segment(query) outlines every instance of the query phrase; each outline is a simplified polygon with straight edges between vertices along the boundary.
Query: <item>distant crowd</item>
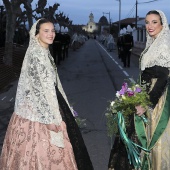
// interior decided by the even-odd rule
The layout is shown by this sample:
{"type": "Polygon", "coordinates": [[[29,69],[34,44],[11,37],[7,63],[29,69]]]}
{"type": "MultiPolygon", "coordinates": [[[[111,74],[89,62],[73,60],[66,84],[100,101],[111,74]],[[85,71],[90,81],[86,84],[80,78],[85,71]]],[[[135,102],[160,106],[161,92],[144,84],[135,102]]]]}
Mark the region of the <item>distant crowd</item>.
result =
{"type": "Polygon", "coordinates": [[[70,47],[71,50],[72,48],[74,52],[75,51],[81,47],[88,39],[88,37],[82,34],[80,34],[76,32],[71,36],[70,35],[67,28],[61,27],[61,30],[57,25],[56,28],[56,35],[53,44],[52,44],[50,49],[51,51],[51,53],[54,59],[54,61],[56,65],[60,65],[62,60],[63,62],[67,57],[68,59],[69,52],[68,52],[70,47]]]}
{"type": "Polygon", "coordinates": [[[107,50],[111,52],[111,51],[116,50],[117,47],[118,53],[118,57],[123,63],[123,67],[130,67],[130,62],[131,52],[134,45],[134,42],[132,34],[132,28],[129,26],[127,26],[127,29],[121,29],[118,37],[116,41],[114,39],[113,35],[112,35],[108,33],[102,34],[98,37],[97,38],[107,49],[107,50]]]}

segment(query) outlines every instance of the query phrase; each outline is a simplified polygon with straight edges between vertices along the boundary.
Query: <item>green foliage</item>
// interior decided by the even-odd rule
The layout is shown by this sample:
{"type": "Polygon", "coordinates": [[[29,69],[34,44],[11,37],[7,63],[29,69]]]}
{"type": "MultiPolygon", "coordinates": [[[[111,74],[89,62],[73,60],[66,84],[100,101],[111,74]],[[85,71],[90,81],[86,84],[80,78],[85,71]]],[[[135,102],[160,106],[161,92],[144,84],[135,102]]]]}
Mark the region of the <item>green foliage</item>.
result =
{"type": "Polygon", "coordinates": [[[112,135],[115,134],[118,130],[117,124],[116,121],[117,123],[117,119],[116,115],[112,114],[111,110],[109,113],[109,111],[104,115],[106,115],[106,119],[107,129],[107,135],[110,137],[114,136],[112,135]]]}
{"type": "Polygon", "coordinates": [[[83,119],[79,117],[77,117],[75,118],[77,125],[78,123],[79,128],[83,128],[86,127],[86,119],[83,119]]]}
{"type": "Polygon", "coordinates": [[[134,84],[130,87],[128,87],[127,83],[124,83],[121,90],[116,93],[116,98],[115,100],[110,102],[110,106],[107,109],[106,116],[106,120],[107,126],[108,136],[111,137],[118,132],[117,119],[117,112],[121,111],[124,117],[126,127],[129,123],[129,115],[132,115],[136,113],[136,109],[135,106],[139,106],[140,105],[147,109],[149,104],[151,104],[149,100],[149,96],[143,88],[138,85],[134,85],[134,84]]]}

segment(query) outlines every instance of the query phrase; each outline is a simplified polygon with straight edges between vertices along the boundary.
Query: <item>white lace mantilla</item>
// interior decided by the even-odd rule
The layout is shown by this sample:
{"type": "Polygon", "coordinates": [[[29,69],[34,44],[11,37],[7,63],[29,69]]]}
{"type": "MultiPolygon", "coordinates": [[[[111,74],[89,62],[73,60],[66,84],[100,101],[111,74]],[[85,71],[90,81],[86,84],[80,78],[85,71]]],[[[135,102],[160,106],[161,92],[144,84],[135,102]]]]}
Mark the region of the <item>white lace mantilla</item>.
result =
{"type": "Polygon", "coordinates": [[[151,67],[156,65],[159,66],[170,68],[170,32],[167,20],[163,12],[158,10],[156,10],[160,13],[161,19],[162,17],[163,28],[159,34],[156,39],[154,39],[147,34],[147,38],[146,47],[142,53],[141,56],[141,70],[145,70],[145,68],[151,67]]]}
{"type": "MultiPolygon", "coordinates": [[[[62,120],[61,114],[60,114],[58,102],[55,89],[55,85],[57,84],[59,90],[67,102],[68,104],[68,101],[61,84],[60,80],[58,76],[57,71],[52,65],[50,60],[54,60],[53,59],[48,49],[43,48],[39,43],[35,35],[37,21],[32,27],[30,31],[30,42],[23,63],[19,80],[18,85],[15,102],[15,107],[14,112],[22,117],[27,119],[45,124],[54,124],[58,126],[61,124],[62,120]]],[[[58,136],[56,142],[60,146],[64,146],[62,136],[60,132],[54,136],[58,136]]]]}
{"type": "Polygon", "coordinates": [[[48,57],[48,55],[49,51],[40,47],[43,49],[37,49],[37,46],[34,46],[30,51],[30,46],[28,49],[23,64],[19,80],[18,85],[15,103],[15,113],[23,117],[32,121],[36,121],[41,123],[50,124],[54,123],[58,125],[59,125],[62,119],[61,118],[59,111],[58,103],[56,95],[54,83],[56,83],[56,77],[55,72],[52,66],[48,57]]]}

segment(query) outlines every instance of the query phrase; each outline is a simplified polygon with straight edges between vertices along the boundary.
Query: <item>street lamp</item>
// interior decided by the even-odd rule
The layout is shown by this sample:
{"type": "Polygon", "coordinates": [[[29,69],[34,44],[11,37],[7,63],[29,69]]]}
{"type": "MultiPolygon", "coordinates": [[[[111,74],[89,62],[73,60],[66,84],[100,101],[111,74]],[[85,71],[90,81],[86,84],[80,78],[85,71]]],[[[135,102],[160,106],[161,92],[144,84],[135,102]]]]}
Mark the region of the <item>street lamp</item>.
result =
{"type": "Polygon", "coordinates": [[[137,6],[138,2],[137,0],[136,1],[136,13],[135,22],[135,26],[137,30],[137,16],[138,18],[137,14],[138,16],[137,11],[138,4],[137,6]]]}
{"type": "Polygon", "coordinates": [[[111,22],[110,17],[110,12],[106,13],[107,12],[103,12],[103,16],[104,14],[108,14],[109,16],[109,34],[111,30],[111,22]]]}
{"type": "Polygon", "coordinates": [[[120,33],[121,18],[121,0],[117,0],[115,1],[119,1],[119,28],[118,31],[119,29],[118,33],[118,37],[120,33]]]}

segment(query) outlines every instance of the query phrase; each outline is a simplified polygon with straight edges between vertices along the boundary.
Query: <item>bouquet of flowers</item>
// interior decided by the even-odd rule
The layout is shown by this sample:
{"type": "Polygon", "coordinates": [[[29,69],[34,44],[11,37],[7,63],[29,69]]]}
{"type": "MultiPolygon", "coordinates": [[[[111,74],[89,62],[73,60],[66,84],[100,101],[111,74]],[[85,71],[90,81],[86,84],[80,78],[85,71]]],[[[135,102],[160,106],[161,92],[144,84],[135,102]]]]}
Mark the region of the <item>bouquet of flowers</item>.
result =
{"type": "MultiPolygon", "coordinates": [[[[126,127],[131,125],[129,122],[130,118],[134,118],[129,115],[133,115],[132,116],[136,113],[136,109],[135,106],[139,106],[140,105],[145,108],[147,109],[148,105],[150,105],[149,97],[145,89],[137,84],[133,85],[129,87],[127,83],[123,83],[121,91],[117,91],[115,100],[110,102],[110,106],[107,110],[106,116],[107,124],[108,135],[112,138],[113,134],[117,134],[118,133],[122,140],[125,145],[127,151],[129,162],[134,165],[134,167],[138,169],[141,166],[140,161],[140,151],[137,149],[139,148],[146,151],[146,152],[150,152],[147,149],[143,148],[135,143],[129,138],[126,127]]],[[[146,120],[145,115],[141,116],[140,116],[142,120],[146,123],[147,123],[147,118],[146,120]]]]}
{"type": "MultiPolygon", "coordinates": [[[[149,97],[144,88],[137,84],[133,84],[130,88],[126,82],[124,83],[123,84],[121,90],[116,92],[116,96],[115,100],[110,102],[110,104],[109,108],[107,108],[106,118],[107,120],[107,124],[108,136],[110,136],[110,137],[118,132],[117,119],[117,113],[120,111],[122,114],[125,120],[125,126],[128,125],[128,116],[136,113],[135,105],[136,106],[140,105],[147,109],[148,105],[150,105],[149,97]]],[[[144,115],[140,117],[146,122],[147,122],[147,120],[144,116],[144,115]]]]}

